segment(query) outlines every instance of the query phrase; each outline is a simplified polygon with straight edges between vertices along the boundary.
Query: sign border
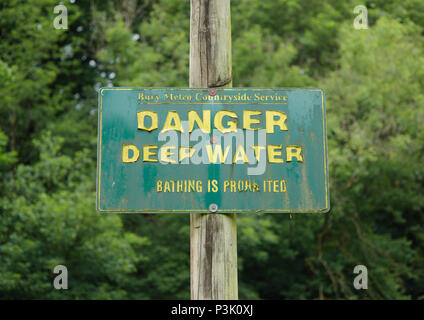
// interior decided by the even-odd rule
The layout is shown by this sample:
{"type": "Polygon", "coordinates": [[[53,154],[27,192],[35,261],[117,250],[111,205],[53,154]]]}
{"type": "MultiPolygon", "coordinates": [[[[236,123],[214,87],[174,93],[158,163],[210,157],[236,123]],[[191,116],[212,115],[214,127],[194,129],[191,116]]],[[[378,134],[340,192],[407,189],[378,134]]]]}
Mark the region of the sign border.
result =
{"type": "MultiPolygon", "coordinates": [[[[99,89],[99,96],[98,101],[99,105],[98,118],[97,160],[96,189],[96,210],[100,213],[143,213],[147,214],[152,213],[210,213],[209,209],[194,209],[196,210],[181,209],[177,210],[173,209],[166,210],[156,209],[138,209],[134,210],[100,209],[100,202],[101,168],[102,125],[102,111],[103,113],[102,99],[104,91],[128,91],[151,90],[178,90],[201,91],[208,92],[209,88],[179,88],[175,87],[171,88],[159,87],[103,87],[99,89]]],[[[326,213],[330,211],[329,185],[328,172],[328,153],[327,138],[325,96],[325,91],[321,88],[260,88],[256,87],[250,88],[236,88],[214,88],[218,91],[225,91],[236,90],[245,91],[249,90],[272,91],[317,91],[321,92],[321,96],[323,121],[323,136],[324,158],[325,199],[325,208],[319,209],[298,210],[286,209],[218,209],[215,213],[303,213],[326,213]]],[[[285,103],[276,103],[279,104],[287,104],[285,103]]],[[[200,104],[198,103],[190,103],[193,104],[200,104]]]]}

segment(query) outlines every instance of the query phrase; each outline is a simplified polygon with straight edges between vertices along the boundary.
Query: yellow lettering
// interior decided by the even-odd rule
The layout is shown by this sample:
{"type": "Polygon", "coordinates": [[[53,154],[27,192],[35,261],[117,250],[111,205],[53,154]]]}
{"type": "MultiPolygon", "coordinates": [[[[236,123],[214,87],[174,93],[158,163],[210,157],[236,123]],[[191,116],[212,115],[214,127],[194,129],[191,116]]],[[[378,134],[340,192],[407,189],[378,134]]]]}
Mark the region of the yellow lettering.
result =
{"type": "Polygon", "coordinates": [[[157,180],[157,185],[156,183],[157,188],[156,186],[157,192],[161,192],[162,190],[162,181],[161,180],[157,180]]]}
{"type": "Polygon", "coordinates": [[[278,180],[274,180],[273,183],[273,192],[279,192],[278,185],[278,180]]]}
{"type": "Polygon", "coordinates": [[[191,158],[195,152],[195,149],[191,147],[180,147],[179,152],[179,160],[180,162],[185,159],[187,158],[191,158]]]}
{"type": "Polygon", "coordinates": [[[259,146],[251,145],[250,147],[254,149],[255,156],[258,162],[260,161],[260,151],[265,149],[265,146],[259,146]]]}
{"type": "Polygon", "coordinates": [[[303,162],[303,158],[301,154],[302,148],[299,146],[287,146],[286,149],[287,156],[286,158],[287,162],[291,162],[293,157],[296,157],[296,160],[299,162],[303,162]]]}
{"type": "Polygon", "coordinates": [[[149,131],[150,131],[154,130],[158,128],[158,117],[156,112],[148,111],[140,111],[138,112],[137,113],[138,125],[138,129],[149,131]],[[151,123],[150,127],[146,127],[145,124],[145,117],[150,117],[151,119],[151,123]]]}
{"type": "Polygon", "coordinates": [[[252,128],[251,125],[254,124],[259,124],[261,120],[257,119],[252,119],[251,116],[258,115],[259,115],[263,112],[259,111],[245,110],[243,112],[243,129],[250,130],[257,130],[260,128],[252,128]]]}
{"type": "Polygon", "coordinates": [[[177,148],[174,146],[162,146],[160,150],[160,156],[161,162],[170,163],[176,163],[176,160],[168,157],[173,156],[176,154],[172,152],[169,150],[173,150],[177,148]]]}
{"type": "Polygon", "coordinates": [[[165,181],[164,184],[164,192],[170,192],[170,188],[169,181],[165,181]]]}
{"type": "Polygon", "coordinates": [[[189,180],[188,188],[188,192],[195,191],[195,184],[194,180],[189,180]]]}
{"type": "Polygon", "coordinates": [[[218,181],[214,179],[213,181],[212,179],[212,192],[214,192],[214,193],[218,191],[218,181]]]}
{"type": "Polygon", "coordinates": [[[268,145],[267,147],[268,155],[268,159],[270,163],[282,163],[284,162],[282,158],[276,158],[276,156],[281,156],[282,154],[282,152],[277,149],[282,149],[282,145],[268,145]]]}
{"type": "Polygon", "coordinates": [[[146,145],[144,146],[143,147],[143,161],[148,162],[158,162],[158,159],[154,159],[150,158],[150,156],[154,156],[158,154],[157,153],[153,151],[150,150],[159,148],[155,145],[146,145]]]}
{"type": "Polygon", "coordinates": [[[226,190],[229,186],[229,182],[230,181],[226,180],[224,182],[224,192],[226,192],[226,190]]]}
{"type": "Polygon", "coordinates": [[[235,112],[221,110],[217,112],[214,119],[214,123],[215,127],[223,133],[234,132],[238,131],[237,130],[236,125],[237,127],[237,122],[235,121],[227,121],[228,127],[226,128],[225,129],[222,123],[223,117],[228,116],[237,119],[237,116],[235,112]]]}
{"type": "Polygon", "coordinates": [[[199,128],[200,129],[205,133],[210,133],[211,131],[211,121],[210,123],[211,114],[210,110],[203,110],[203,119],[202,121],[196,111],[189,111],[188,114],[189,128],[189,132],[192,132],[194,127],[194,123],[196,122],[199,128]]]}
{"type": "Polygon", "coordinates": [[[237,150],[235,154],[233,159],[233,163],[237,163],[239,161],[243,161],[244,163],[248,162],[247,156],[244,148],[243,145],[240,145],[237,150]]]}
{"type": "Polygon", "coordinates": [[[227,157],[229,152],[230,146],[227,146],[225,150],[224,155],[222,151],[221,145],[216,145],[212,152],[212,145],[208,144],[210,145],[206,145],[206,149],[210,163],[217,163],[217,159],[219,156],[219,162],[221,163],[225,163],[227,157]]]}
{"type": "Polygon", "coordinates": [[[177,180],[177,192],[182,192],[183,190],[183,181],[181,180],[177,180]]]}
{"type": "Polygon", "coordinates": [[[128,163],[135,162],[138,160],[139,156],[139,149],[134,145],[124,145],[122,149],[122,160],[124,163],[128,163]],[[129,157],[129,150],[133,151],[132,152],[132,157],[129,157]]]}
{"type": "Polygon", "coordinates": [[[231,180],[231,184],[230,189],[231,187],[231,192],[236,192],[236,181],[235,180],[231,180]]]}
{"type": "Polygon", "coordinates": [[[174,130],[182,132],[184,132],[182,126],[180,118],[177,112],[175,111],[169,111],[166,118],[165,123],[161,132],[162,133],[167,131],[174,130]]]}
{"type": "Polygon", "coordinates": [[[286,192],[286,184],[284,179],[280,181],[280,188],[281,192],[286,192]]]}
{"type": "Polygon", "coordinates": [[[268,111],[267,109],[266,114],[266,133],[274,133],[274,126],[279,126],[281,131],[288,131],[285,121],[287,119],[287,115],[284,113],[277,111],[268,111]],[[274,117],[279,117],[275,120],[274,117]]]}
{"type": "Polygon", "coordinates": [[[197,180],[196,183],[196,191],[198,192],[202,192],[202,182],[201,180],[197,180]]]}

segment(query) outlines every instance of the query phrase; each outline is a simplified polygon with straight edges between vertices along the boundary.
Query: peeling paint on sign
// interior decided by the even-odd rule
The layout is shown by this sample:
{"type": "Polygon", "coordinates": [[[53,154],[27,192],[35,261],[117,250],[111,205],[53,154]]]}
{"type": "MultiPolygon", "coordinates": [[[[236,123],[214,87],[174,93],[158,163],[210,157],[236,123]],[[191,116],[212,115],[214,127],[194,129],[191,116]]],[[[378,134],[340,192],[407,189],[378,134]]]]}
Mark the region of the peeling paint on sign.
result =
{"type": "Polygon", "coordinates": [[[107,88],[99,89],[98,157],[97,176],[97,211],[102,212],[154,213],[196,213],[215,212],[219,213],[266,212],[294,213],[298,212],[319,213],[329,212],[329,194],[325,102],[325,95],[322,89],[303,89],[217,88],[213,95],[209,89],[159,88],[107,88]]]}

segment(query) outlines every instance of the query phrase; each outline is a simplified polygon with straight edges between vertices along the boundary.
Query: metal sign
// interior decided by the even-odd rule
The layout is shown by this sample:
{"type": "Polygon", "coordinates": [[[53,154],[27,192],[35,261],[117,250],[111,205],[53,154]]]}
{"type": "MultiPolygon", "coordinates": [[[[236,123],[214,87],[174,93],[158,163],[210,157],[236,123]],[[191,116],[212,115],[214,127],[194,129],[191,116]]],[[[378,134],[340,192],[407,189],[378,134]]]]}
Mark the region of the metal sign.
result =
{"type": "Polygon", "coordinates": [[[283,212],[294,213],[298,212],[323,213],[329,210],[329,186],[328,179],[325,98],[323,89],[270,89],[248,88],[198,89],[170,88],[109,88],[99,89],[98,155],[97,176],[97,208],[98,212],[171,213],[202,213],[283,212]]]}

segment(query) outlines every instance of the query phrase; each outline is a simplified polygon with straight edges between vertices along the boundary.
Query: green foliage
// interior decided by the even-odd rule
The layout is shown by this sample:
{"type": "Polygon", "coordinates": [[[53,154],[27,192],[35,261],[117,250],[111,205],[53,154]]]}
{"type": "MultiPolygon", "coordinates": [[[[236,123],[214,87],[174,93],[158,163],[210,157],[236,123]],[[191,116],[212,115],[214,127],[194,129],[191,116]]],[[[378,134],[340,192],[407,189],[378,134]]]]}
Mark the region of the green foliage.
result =
{"type": "MultiPolygon", "coordinates": [[[[189,217],[182,215],[100,215],[95,212],[97,89],[103,86],[188,86],[190,1],[171,0],[79,1],[73,4],[64,0],[69,12],[69,30],[54,30],[53,25],[55,0],[24,1],[4,0],[0,5],[0,218],[0,298],[59,299],[189,299],[189,217]],[[68,266],[69,290],[53,290],[54,267],[59,264],[68,266]]],[[[325,215],[238,215],[239,298],[264,299],[415,299],[424,298],[424,229],[424,170],[421,162],[424,155],[424,49],[423,0],[366,1],[370,26],[368,30],[355,30],[353,8],[364,1],[314,0],[282,0],[278,1],[232,0],[233,85],[267,87],[323,87],[326,92],[328,127],[330,182],[332,211],[325,215]],[[368,267],[369,290],[359,291],[353,288],[353,267],[359,263],[368,267]]]]}
{"type": "Polygon", "coordinates": [[[233,41],[233,60],[241,62],[233,66],[235,86],[254,87],[263,87],[264,83],[267,83],[269,87],[306,86],[312,85],[313,81],[307,76],[307,72],[299,66],[291,65],[297,53],[296,48],[290,43],[287,44],[280,42],[278,37],[266,35],[258,25],[253,28],[241,33],[240,36],[233,41]],[[267,59],[262,59],[265,55],[267,59]]]}
{"type": "Polygon", "coordinates": [[[116,74],[117,78],[113,84],[123,86],[169,86],[185,86],[188,82],[189,22],[189,6],[187,2],[163,1],[159,4],[155,4],[148,20],[144,20],[135,31],[128,28],[122,16],[118,12],[114,17],[111,24],[105,29],[105,46],[99,53],[99,59],[105,69],[116,74]],[[135,34],[141,39],[133,38],[135,34]]]}
{"type": "Polygon", "coordinates": [[[93,168],[93,163],[87,160],[86,152],[77,153],[74,159],[58,154],[63,139],[55,139],[48,134],[34,144],[40,149],[40,160],[34,166],[18,165],[14,179],[7,183],[8,196],[3,198],[0,205],[2,220],[0,227],[0,298],[20,298],[35,299],[44,298],[105,299],[126,297],[126,292],[123,286],[128,280],[128,275],[134,272],[136,263],[143,260],[139,251],[150,244],[148,239],[125,231],[119,216],[99,216],[93,209],[95,205],[95,194],[92,190],[93,178],[89,168],[93,168]],[[60,264],[67,266],[69,273],[69,290],[61,292],[52,288],[53,268],[60,264]]]}
{"type": "Polygon", "coordinates": [[[375,274],[370,275],[377,292],[369,291],[374,297],[397,298],[396,291],[414,293],[416,298],[422,289],[423,275],[412,271],[423,267],[423,224],[424,192],[422,185],[424,174],[422,164],[424,133],[422,125],[424,118],[424,49],[413,44],[421,38],[417,28],[410,24],[403,25],[392,19],[382,17],[369,32],[352,33],[348,25],[343,28],[341,34],[341,68],[335,72],[322,84],[327,90],[330,163],[333,185],[332,196],[338,200],[334,202],[333,215],[342,229],[350,219],[354,225],[357,237],[352,237],[349,246],[358,247],[365,265],[374,265],[375,274]],[[393,283],[393,292],[386,283],[393,283]]]}

